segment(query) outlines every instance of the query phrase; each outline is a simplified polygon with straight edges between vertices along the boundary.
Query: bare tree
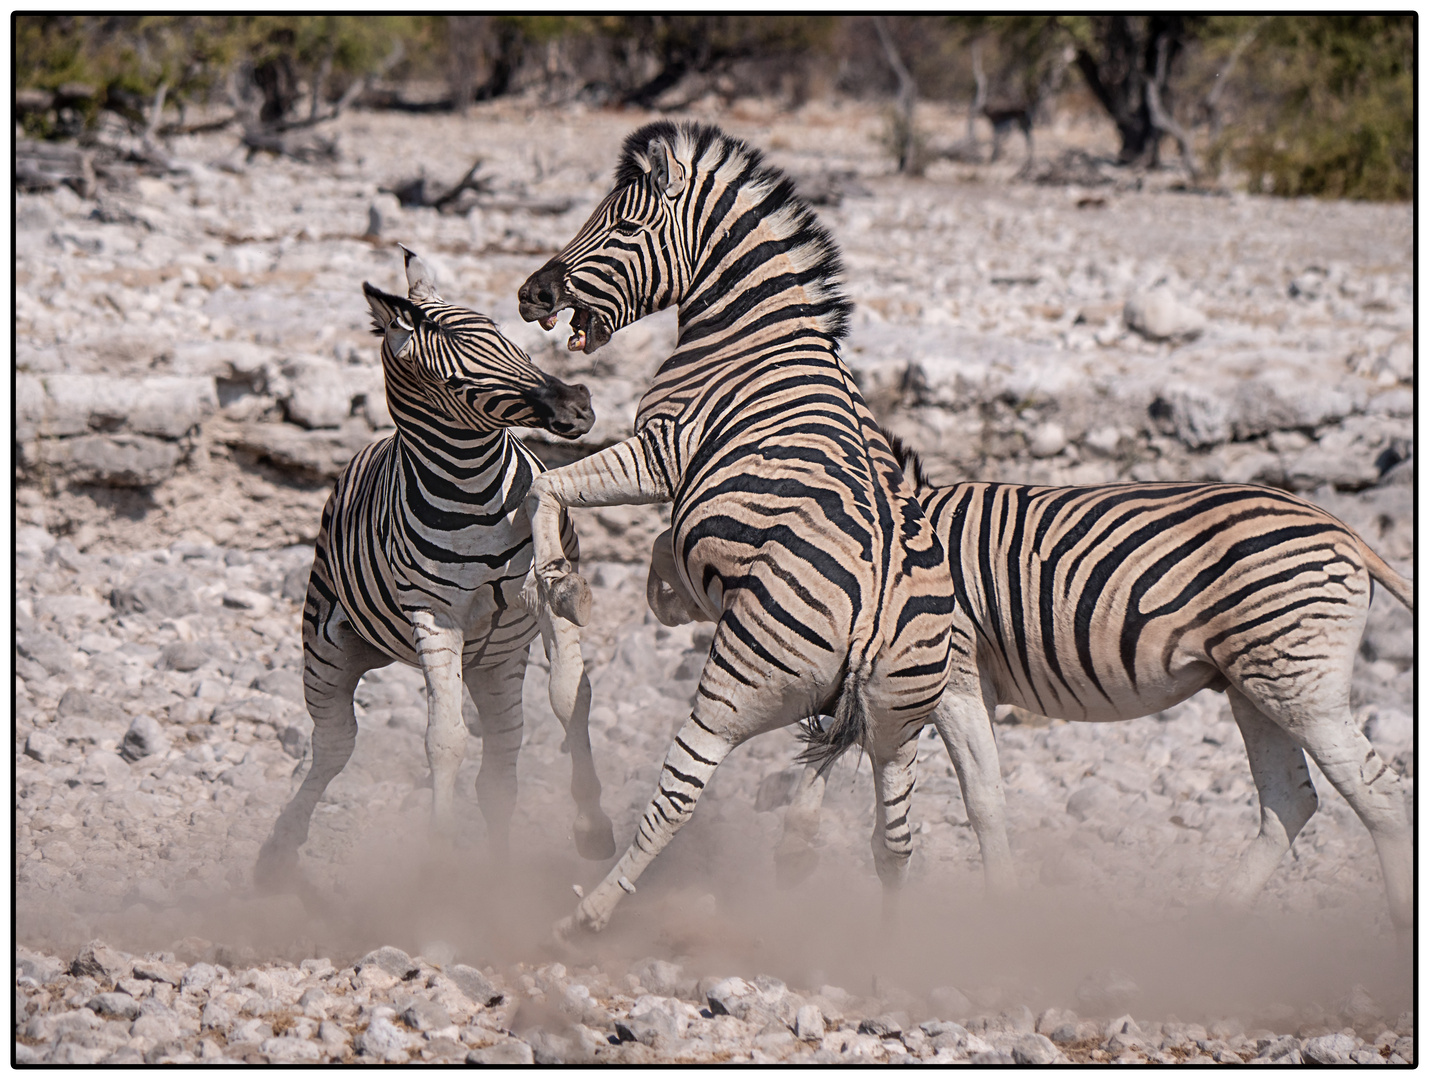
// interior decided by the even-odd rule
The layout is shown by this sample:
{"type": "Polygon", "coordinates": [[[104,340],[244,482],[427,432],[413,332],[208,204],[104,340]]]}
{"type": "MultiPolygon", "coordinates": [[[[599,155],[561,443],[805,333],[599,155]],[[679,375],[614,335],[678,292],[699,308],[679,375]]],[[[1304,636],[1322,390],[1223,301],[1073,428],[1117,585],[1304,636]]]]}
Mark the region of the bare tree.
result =
{"type": "Polygon", "coordinates": [[[893,134],[899,173],[910,173],[916,175],[921,173],[921,164],[918,160],[914,123],[914,111],[917,93],[915,81],[901,57],[883,16],[873,16],[873,22],[888,61],[898,82],[893,134]]]}
{"type": "Polygon", "coordinates": [[[1184,161],[1191,145],[1172,117],[1171,73],[1185,39],[1187,17],[1176,14],[1157,14],[1148,16],[1110,15],[1092,17],[1092,33],[1077,43],[1075,61],[1088,86],[1116,124],[1121,141],[1118,159],[1123,164],[1158,164],[1160,137],[1170,135],[1181,143],[1184,161]]]}

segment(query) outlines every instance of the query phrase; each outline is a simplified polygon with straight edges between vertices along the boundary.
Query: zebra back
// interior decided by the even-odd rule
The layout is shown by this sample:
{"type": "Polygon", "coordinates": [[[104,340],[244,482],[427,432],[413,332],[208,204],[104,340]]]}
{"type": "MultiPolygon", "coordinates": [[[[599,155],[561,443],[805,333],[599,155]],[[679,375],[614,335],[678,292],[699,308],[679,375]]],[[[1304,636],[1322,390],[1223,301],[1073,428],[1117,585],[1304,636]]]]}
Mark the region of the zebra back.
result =
{"type": "Polygon", "coordinates": [[[981,655],[991,664],[1000,699],[1048,716],[1074,720],[1127,718],[1156,712],[1203,686],[1241,685],[1267,688],[1342,637],[1349,645],[1325,654],[1349,664],[1365,621],[1374,555],[1353,531],[1323,510],[1280,490],[1236,484],[1124,484],[1063,488],[966,482],[919,493],[947,549],[956,594],[977,625],[981,655]]]}

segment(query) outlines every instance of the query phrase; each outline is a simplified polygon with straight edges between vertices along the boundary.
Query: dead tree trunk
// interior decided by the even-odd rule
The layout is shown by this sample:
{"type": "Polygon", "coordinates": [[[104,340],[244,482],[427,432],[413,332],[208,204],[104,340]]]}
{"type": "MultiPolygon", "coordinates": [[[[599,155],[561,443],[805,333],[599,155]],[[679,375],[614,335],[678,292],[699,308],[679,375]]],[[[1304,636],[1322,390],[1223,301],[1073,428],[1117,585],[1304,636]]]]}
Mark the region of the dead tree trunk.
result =
{"type": "Polygon", "coordinates": [[[1183,38],[1183,17],[1175,14],[1143,16],[1113,15],[1096,17],[1095,47],[1084,44],[1077,49],[1075,61],[1087,84],[1117,126],[1121,141],[1118,159],[1122,164],[1144,164],[1155,166],[1159,161],[1159,145],[1162,134],[1170,132],[1153,118],[1153,99],[1157,116],[1163,121],[1170,118],[1170,73],[1183,38]]]}
{"type": "Polygon", "coordinates": [[[916,84],[900,55],[882,16],[874,16],[873,22],[886,56],[898,82],[898,89],[895,107],[894,134],[899,172],[917,175],[921,170],[918,160],[914,123],[914,109],[916,101],[916,84]]]}
{"type": "Polygon", "coordinates": [[[1155,76],[1147,82],[1145,93],[1150,121],[1158,131],[1169,135],[1176,140],[1183,164],[1193,182],[1198,178],[1198,170],[1189,133],[1182,128],[1162,105],[1160,89],[1166,82],[1167,59],[1170,43],[1165,37],[1158,42],[1157,62],[1155,76]]]}

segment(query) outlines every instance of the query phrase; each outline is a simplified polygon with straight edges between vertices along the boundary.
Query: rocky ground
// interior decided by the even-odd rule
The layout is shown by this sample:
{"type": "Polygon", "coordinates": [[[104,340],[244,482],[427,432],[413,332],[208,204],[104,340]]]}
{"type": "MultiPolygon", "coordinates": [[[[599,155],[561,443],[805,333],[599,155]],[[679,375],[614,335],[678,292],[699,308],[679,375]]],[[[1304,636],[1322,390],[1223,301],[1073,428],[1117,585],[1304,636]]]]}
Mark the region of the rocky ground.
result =
{"type": "MultiPolygon", "coordinates": [[[[774,890],[771,860],[796,743],[788,731],[753,740],[723,764],[693,820],[588,953],[556,955],[545,932],[606,869],[573,853],[568,768],[537,655],[529,671],[514,865],[491,868],[473,790],[481,743],[472,738],[459,783],[461,832],[454,852],[428,846],[421,678],[404,667],[371,672],[359,689],[359,747],[313,818],[304,898],[253,893],[253,856],[305,767],[298,617],[321,501],[346,458],[389,426],[359,283],[398,286],[400,239],[434,265],[447,298],[492,313],[542,366],[591,387],[599,420],[580,448],[541,445],[552,464],[625,436],[643,383],[674,340],[669,315],[626,330],[589,359],[515,316],[515,286],[572,233],[605,188],[620,137],[645,119],[640,113],[544,111],[507,102],[458,117],[355,114],[338,121],[335,160],[245,159],[223,132],[174,141],[180,174],[114,164],[88,200],[65,187],[16,199],[16,1059],[22,1061],[1091,1061],[1413,1061],[1410,948],[1390,931],[1373,844],[1341,798],[1315,773],[1321,806],[1248,920],[1224,922],[1206,904],[1257,826],[1258,809],[1238,732],[1218,694],[1124,725],[1070,725],[1005,714],[996,725],[1023,896],[993,908],[979,896],[977,847],[941,744],[921,752],[912,879],[895,922],[884,924],[867,839],[872,791],[867,762],[841,762],[828,788],[817,873],[791,892],[774,890]],[[489,183],[464,215],[401,206],[391,190],[420,174],[450,185],[480,156],[489,183]]],[[[1039,139],[1047,165],[935,163],[919,181],[891,176],[875,109],[810,105],[793,114],[751,103],[709,117],[755,142],[798,178],[845,251],[857,313],[846,356],[887,425],[925,453],[936,479],[979,477],[1037,482],[1224,478],[1282,485],[1329,507],[1407,573],[1414,546],[1412,209],[1176,191],[1174,176],[1081,168],[1075,185],[1034,181],[1110,137],[1070,123],[1039,139]]],[[[661,513],[640,507],[578,517],[597,613],[584,644],[594,685],[592,742],[618,838],[629,837],[692,694],[708,631],[662,628],[644,611],[644,559],[661,513]]],[[[1413,619],[1380,593],[1356,670],[1355,719],[1413,787],[1413,619]]],[[[962,134],[961,116],[925,114],[933,146],[962,134]]]]}

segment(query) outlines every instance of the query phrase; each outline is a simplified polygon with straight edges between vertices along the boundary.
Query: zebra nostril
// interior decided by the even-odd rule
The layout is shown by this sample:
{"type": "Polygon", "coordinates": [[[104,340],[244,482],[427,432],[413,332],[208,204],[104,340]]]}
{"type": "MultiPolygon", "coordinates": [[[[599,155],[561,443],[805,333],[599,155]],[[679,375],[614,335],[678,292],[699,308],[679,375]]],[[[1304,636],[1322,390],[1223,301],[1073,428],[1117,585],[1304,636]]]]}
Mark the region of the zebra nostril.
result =
{"type": "Polygon", "coordinates": [[[547,286],[542,286],[537,293],[537,302],[545,306],[550,307],[554,305],[554,296],[552,290],[547,286]]]}

